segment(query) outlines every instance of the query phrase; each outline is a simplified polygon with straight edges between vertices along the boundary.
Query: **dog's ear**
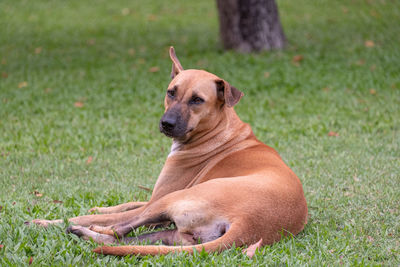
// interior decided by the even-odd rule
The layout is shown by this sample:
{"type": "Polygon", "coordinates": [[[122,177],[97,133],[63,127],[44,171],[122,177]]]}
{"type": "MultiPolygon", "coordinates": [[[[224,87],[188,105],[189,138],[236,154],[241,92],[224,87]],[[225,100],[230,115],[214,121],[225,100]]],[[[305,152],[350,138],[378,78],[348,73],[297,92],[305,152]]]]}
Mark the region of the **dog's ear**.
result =
{"type": "Polygon", "coordinates": [[[175,51],[173,47],[171,46],[169,51],[170,57],[172,61],[172,65],[171,78],[172,80],[177,74],[178,76],[179,72],[183,71],[183,68],[178,59],[175,53],[175,51]]]}
{"type": "Polygon", "coordinates": [[[218,99],[227,105],[227,107],[232,107],[238,103],[241,98],[244,94],[224,80],[220,79],[219,79],[217,80],[216,81],[217,89],[217,93],[218,99]]]}

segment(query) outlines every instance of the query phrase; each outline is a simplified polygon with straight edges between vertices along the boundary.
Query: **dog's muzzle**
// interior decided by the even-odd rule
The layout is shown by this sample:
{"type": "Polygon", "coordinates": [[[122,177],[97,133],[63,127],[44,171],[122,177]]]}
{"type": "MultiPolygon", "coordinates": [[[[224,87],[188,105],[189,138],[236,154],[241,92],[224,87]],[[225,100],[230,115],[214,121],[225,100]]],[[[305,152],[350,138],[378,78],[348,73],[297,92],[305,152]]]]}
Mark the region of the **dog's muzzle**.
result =
{"type": "Polygon", "coordinates": [[[160,121],[159,125],[160,131],[166,135],[166,136],[176,138],[182,137],[184,136],[186,131],[187,123],[185,119],[184,120],[181,113],[178,109],[174,109],[168,110],[163,116],[160,121]]]}

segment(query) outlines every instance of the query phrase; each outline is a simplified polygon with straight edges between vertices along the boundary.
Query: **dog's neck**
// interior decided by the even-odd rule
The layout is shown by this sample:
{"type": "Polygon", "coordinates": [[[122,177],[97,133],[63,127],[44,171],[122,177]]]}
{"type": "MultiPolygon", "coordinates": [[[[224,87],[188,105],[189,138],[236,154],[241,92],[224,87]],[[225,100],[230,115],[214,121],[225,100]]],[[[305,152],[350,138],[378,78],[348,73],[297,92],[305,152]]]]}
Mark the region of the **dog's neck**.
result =
{"type": "Polygon", "coordinates": [[[220,120],[216,122],[214,126],[193,136],[188,140],[184,142],[174,139],[168,157],[177,156],[185,154],[185,157],[187,157],[186,151],[199,157],[199,155],[210,155],[214,154],[213,151],[217,151],[219,148],[229,146],[241,141],[253,135],[251,128],[248,124],[242,122],[235,112],[233,108],[225,108],[220,120]]]}
{"type": "Polygon", "coordinates": [[[173,141],[170,152],[168,156],[169,157],[173,155],[178,151],[180,150],[183,145],[182,143],[176,140],[173,140],[173,141]]]}

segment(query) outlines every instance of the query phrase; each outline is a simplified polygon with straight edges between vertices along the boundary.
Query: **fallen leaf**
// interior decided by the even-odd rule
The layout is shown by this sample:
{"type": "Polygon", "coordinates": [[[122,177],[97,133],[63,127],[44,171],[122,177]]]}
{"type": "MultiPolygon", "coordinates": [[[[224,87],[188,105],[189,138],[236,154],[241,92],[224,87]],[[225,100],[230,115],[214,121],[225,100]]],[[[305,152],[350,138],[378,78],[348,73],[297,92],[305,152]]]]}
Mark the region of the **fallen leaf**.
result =
{"type": "Polygon", "coordinates": [[[135,49],[131,48],[129,49],[128,50],[128,54],[132,56],[135,55],[135,49]]]}
{"type": "Polygon", "coordinates": [[[15,205],[16,204],[15,200],[13,203],[12,201],[12,205],[15,205]]]}
{"type": "Polygon", "coordinates": [[[87,44],[92,46],[93,45],[96,43],[95,39],[89,39],[88,41],[87,39],[87,44]]]}
{"type": "Polygon", "coordinates": [[[81,108],[85,105],[83,104],[85,103],[78,101],[74,103],[74,106],[78,108],[81,108]]]}
{"type": "Polygon", "coordinates": [[[40,191],[35,190],[34,193],[35,196],[37,197],[41,197],[44,195],[39,192],[40,191]]]}
{"type": "Polygon", "coordinates": [[[296,55],[292,58],[292,62],[300,62],[305,58],[301,55],[296,55]]]}
{"type": "Polygon", "coordinates": [[[270,77],[270,73],[268,72],[264,72],[264,76],[265,78],[269,78],[270,77]]]}
{"type": "Polygon", "coordinates": [[[377,11],[375,10],[371,10],[370,13],[371,16],[375,17],[379,17],[379,15],[377,11]]]}
{"type": "Polygon", "coordinates": [[[375,71],[376,67],[376,65],[374,64],[372,65],[371,65],[370,69],[371,71],[375,71]]]}
{"type": "Polygon", "coordinates": [[[18,85],[18,88],[22,88],[27,86],[29,84],[25,81],[22,82],[21,81],[18,85]]]}
{"type": "Polygon", "coordinates": [[[346,14],[347,12],[348,14],[348,8],[344,7],[342,7],[342,12],[346,14]]]}
{"type": "Polygon", "coordinates": [[[0,244],[0,249],[4,248],[4,245],[0,244]]]}
{"type": "Polygon", "coordinates": [[[370,236],[367,236],[367,238],[369,242],[373,242],[374,240],[374,238],[370,236]]]}
{"type": "Polygon", "coordinates": [[[157,20],[157,16],[153,14],[151,14],[148,16],[148,20],[151,21],[156,21],[157,20]]]}
{"type": "Polygon", "coordinates": [[[328,136],[333,136],[338,137],[339,135],[339,133],[332,131],[331,130],[328,134],[328,136]]]}
{"type": "Polygon", "coordinates": [[[121,10],[121,14],[124,16],[125,16],[129,15],[130,11],[130,9],[128,8],[124,8],[121,10]]]}
{"type": "Polygon", "coordinates": [[[6,65],[7,64],[7,60],[3,58],[1,61],[2,66],[3,65],[6,65]]]}
{"type": "Polygon", "coordinates": [[[155,66],[153,67],[152,67],[148,70],[153,73],[156,72],[157,72],[161,69],[159,67],[155,66]]]}
{"type": "Polygon", "coordinates": [[[56,200],[51,201],[56,204],[62,204],[63,202],[64,201],[56,200]]]}
{"type": "Polygon", "coordinates": [[[244,253],[250,258],[252,258],[253,257],[255,253],[258,248],[261,248],[263,239],[260,239],[258,242],[251,245],[246,249],[245,249],[241,252],[244,253]]]}
{"type": "Polygon", "coordinates": [[[365,41],[364,45],[366,46],[364,47],[370,47],[368,48],[373,47],[375,46],[375,45],[373,41],[372,40],[369,40],[365,41]]]}
{"type": "Polygon", "coordinates": [[[28,264],[31,265],[33,261],[33,257],[30,257],[28,264]]]}
{"type": "Polygon", "coordinates": [[[89,156],[86,162],[86,164],[90,164],[93,160],[93,157],[91,156],[89,156]]]}
{"type": "Polygon", "coordinates": [[[376,93],[377,93],[375,89],[371,88],[369,91],[371,95],[376,95],[376,93]]]}
{"type": "Polygon", "coordinates": [[[42,51],[42,47],[39,47],[35,48],[35,54],[40,54],[42,51]]]}
{"type": "Polygon", "coordinates": [[[356,64],[361,66],[362,65],[363,65],[367,62],[363,59],[361,59],[357,61],[356,64]]]}
{"type": "Polygon", "coordinates": [[[151,191],[151,189],[147,187],[139,185],[137,187],[146,191],[151,191]]]}
{"type": "Polygon", "coordinates": [[[9,75],[5,72],[2,72],[1,76],[4,78],[7,78],[8,76],[9,75]]]}

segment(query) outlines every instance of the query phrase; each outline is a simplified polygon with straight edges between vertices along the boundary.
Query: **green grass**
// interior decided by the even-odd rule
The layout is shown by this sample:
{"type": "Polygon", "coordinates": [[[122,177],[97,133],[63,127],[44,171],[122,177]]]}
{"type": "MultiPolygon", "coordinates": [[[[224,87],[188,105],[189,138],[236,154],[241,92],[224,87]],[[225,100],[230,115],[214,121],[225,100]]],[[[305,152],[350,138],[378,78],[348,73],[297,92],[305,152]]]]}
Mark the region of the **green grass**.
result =
{"type": "Polygon", "coordinates": [[[218,38],[218,22],[214,1],[22,1],[2,0],[0,4],[0,242],[0,265],[27,265],[32,256],[34,265],[170,265],[315,265],[400,265],[400,34],[400,4],[396,1],[382,0],[359,1],[278,1],[282,22],[290,45],[283,51],[246,55],[222,51],[218,38]],[[251,124],[258,138],[276,149],[302,181],[309,208],[309,223],[301,234],[264,248],[252,259],[246,258],[239,248],[216,254],[199,253],[192,256],[183,254],[154,257],[133,257],[119,258],[95,255],[90,251],[97,245],[64,233],[65,226],[57,226],[46,229],[24,226],[24,221],[36,218],[56,219],[86,214],[90,207],[114,205],[133,200],[147,200],[151,194],[137,186],[152,187],[168,153],[171,141],[159,133],[158,121],[163,112],[162,99],[169,80],[170,64],[167,52],[169,45],[174,45],[184,68],[207,68],[246,93],[236,109],[243,120],[251,124]],[[305,58],[297,66],[291,61],[296,54],[305,58]],[[373,41],[374,47],[365,47],[367,40],[373,41]],[[75,107],[74,102],[83,102],[83,108],[75,107]],[[339,136],[327,136],[330,131],[337,132],[339,136]],[[85,163],[90,156],[94,158],[90,164],[85,163]],[[159,71],[151,72],[151,67],[158,67],[159,71]]]}

